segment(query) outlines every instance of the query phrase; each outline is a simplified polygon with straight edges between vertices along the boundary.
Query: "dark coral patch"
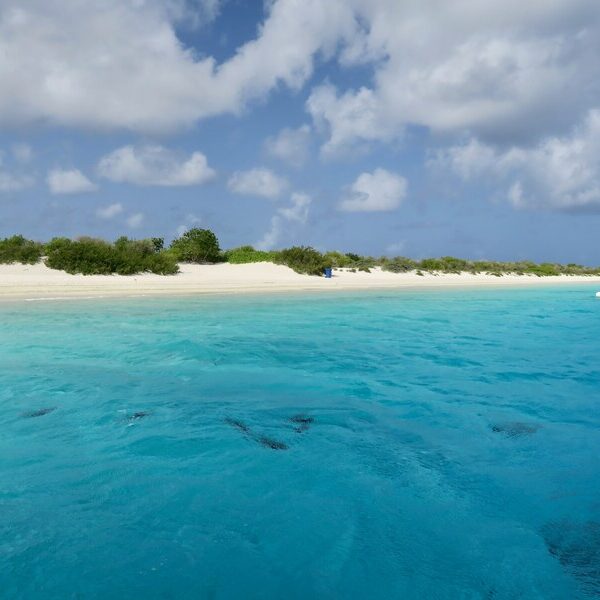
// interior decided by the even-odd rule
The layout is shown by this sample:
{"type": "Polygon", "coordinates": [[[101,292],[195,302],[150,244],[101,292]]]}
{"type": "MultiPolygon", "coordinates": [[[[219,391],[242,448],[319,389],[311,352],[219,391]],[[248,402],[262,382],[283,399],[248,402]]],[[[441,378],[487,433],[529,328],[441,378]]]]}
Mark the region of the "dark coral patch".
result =
{"type": "Polygon", "coordinates": [[[600,522],[595,521],[573,522],[563,520],[549,523],[542,528],[542,533],[550,554],[557,558],[565,570],[571,573],[580,583],[585,593],[593,597],[600,597],[600,522]]]}
{"type": "Polygon", "coordinates": [[[276,450],[286,450],[289,448],[285,443],[266,436],[260,436],[254,433],[244,422],[237,419],[233,419],[228,417],[223,420],[229,425],[241,432],[246,436],[264,447],[276,450]]]}
{"type": "Polygon", "coordinates": [[[243,422],[239,420],[228,417],[224,419],[225,423],[233,427],[246,434],[250,434],[251,432],[250,428],[243,422]]]}
{"type": "Polygon", "coordinates": [[[23,413],[22,416],[25,418],[34,418],[43,416],[48,414],[56,410],[56,407],[50,407],[46,408],[43,408],[23,413]]]}
{"type": "Polygon", "coordinates": [[[314,418],[310,416],[300,414],[298,415],[294,415],[288,420],[295,425],[295,432],[301,433],[307,431],[314,422],[314,418]]]}
{"type": "Polygon", "coordinates": [[[288,447],[285,443],[265,436],[261,436],[257,438],[257,442],[261,444],[262,446],[267,447],[271,449],[278,450],[287,450],[288,447]]]}
{"type": "Polygon", "coordinates": [[[151,413],[144,411],[138,411],[128,416],[128,420],[131,421],[135,421],[141,419],[150,415],[151,413]]]}
{"type": "Polygon", "coordinates": [[[507,422],[503,423],[498,423],[491,426],[492,431],[496,433],[501,433],[510,438],[521,437],[531,435],[535,433],[539,430],[540,426],[535,424],[520,422],[507,422]]]}

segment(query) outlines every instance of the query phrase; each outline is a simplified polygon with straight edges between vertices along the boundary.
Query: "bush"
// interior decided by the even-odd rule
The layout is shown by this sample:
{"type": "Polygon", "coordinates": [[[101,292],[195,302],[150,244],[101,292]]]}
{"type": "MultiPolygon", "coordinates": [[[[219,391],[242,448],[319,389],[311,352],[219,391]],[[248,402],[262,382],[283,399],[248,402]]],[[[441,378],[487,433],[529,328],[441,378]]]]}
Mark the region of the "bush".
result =
{"type": "Polygon", "coordinates": [[[256,250],[251,246],[248,245],[228,250],[223,253],[223,257],[225,261],[234,264],[241,264],[261,262],[275,262],[277,252],[256,250]]]}
{"type": "Polygon", "coordinates": [[[38,262],[42,255],[43,244],[26,239],[21,235],[14,235],[14,236],[0,240],[0,263],[6,264],[15,263],[34,264],[38,262]]]}
{"type": "Polygon", "coordinates": [[[346,268],[353,267],[355,263],[354,259],[348,255],[340,252],[335,251],[331,251],[324,254],[324,259],[329,263],[331,267],[336,268],[346,268]]]}
{"type": "Polygon", "coordinates": [[[420,262],[419,267],[424,270],[433,271],[438,271],[448,273],[458,273],[471,270],[473,265],[468,261],[452,257],[444,257],[436,259],[432,258],[424,259],[420,262]]]}
{"type": "Polygon", "coordinates": [[[156,252],[159,252],[164,249],[164,238],[152,237],[154,238],[150,238],[150,242],[151,242],[156,252]]]}
{"type": "Polygon", "coordinates": [[[85,238],[75,241],[65,238],[56,238],[46,245],[46,265],[51,268],[65,271],[69,273],[96,274],[108,274],[116,272],[117,264],[114,247],[109,243],[99,239],[85,238]]]}
{"type": "Polygon", "coordinates": [[[394,273],[401,273],[411,271],[416,268],[416,262],[408,258],[402,257],[396,257],[387,261],[382,264],[382,269],[394,273]]]}
{"type": "Polygon", "coordinates": [[[185,233],[179,238],[173,241],[170,248],[177,259],[182,262],[190,262],[203,264],[219,262],[222,257],[217,237],[213,232],[207,229],[193,228],[185,233]]]}
{"type": "Polygon", "coordinates": [[[164,251],[156,251],[154,242],[150,240],[130,240],[125,237],[119,238],[114,244],[98,239],[84,237],[74,241],[67,238],[55,238],[44,247],[47,255],[46,264],[50,268],[62,270],[72,274],[109,274],[116,273],[124,275],[129,275],[144,272],[151,272],[164,275],[178,273],[177,259],[171,253],[164,251]]]}
{"type": "Polygon", "coordinates": [[[319,252],[311,247],[300,246],[286,249],[279,252],[276,257],[276,262],[287,266],[291,268],[295,271],[302,274],[317,275],[323,275],[324,269],[332,264],[319,252]]]}

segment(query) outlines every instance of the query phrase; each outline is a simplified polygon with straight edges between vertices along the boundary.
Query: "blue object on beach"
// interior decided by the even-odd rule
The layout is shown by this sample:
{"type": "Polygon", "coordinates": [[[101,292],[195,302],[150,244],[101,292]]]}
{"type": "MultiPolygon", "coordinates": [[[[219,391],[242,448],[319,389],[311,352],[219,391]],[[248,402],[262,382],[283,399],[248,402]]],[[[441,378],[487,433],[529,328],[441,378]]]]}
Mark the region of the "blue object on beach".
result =
{"type": "Polygon", "coordinates": [[[325,268],[324,271],[325,278],[332,278],[332,268],[325,268]]]}

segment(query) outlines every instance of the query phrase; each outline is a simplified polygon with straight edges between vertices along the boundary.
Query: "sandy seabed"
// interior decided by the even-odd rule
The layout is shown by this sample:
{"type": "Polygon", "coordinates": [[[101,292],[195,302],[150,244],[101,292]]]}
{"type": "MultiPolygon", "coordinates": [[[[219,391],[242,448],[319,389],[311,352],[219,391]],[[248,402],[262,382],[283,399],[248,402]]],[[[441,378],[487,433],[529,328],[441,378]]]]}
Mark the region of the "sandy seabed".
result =
{"type": "Polygon", "coordinates": [[[286,267],[269,263],[200,265],[190,264],[180,264],[180,274],[169,276],[146,274],[129,276],[111,275],[71,275],[61,271],[49,269],[42,262],[34,265],[0,265],[0,300],[24,300],[122,296],[194,295],[205,294],[358,290],[466,288],[481,287],[501,287],[585,283],[600,283],[600,276],[557,276],[547,277],[508,275],[500,277],[489,275],[464,273],[460,274],[430,274],[418,275],[414,272],[395,274],[376,268],[369,272],[352,272],[343,269],[335,270],[332,279],[298,274],[286,267]]]}

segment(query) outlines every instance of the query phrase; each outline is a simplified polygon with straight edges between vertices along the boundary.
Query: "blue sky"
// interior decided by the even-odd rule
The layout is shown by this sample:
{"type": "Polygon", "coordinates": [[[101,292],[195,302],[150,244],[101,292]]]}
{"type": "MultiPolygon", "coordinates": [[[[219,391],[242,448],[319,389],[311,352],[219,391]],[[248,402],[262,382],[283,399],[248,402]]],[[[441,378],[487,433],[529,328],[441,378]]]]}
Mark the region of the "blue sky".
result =
{"type": "Polygon", "coordinates": [[[504,0],[427,0],[419,2],[391,0],[104,0],[0,0],[0,236],[19,232],[42,240],[56,235],[163,236],[170,239],[192,225],[214,228],[224,247],[248,243],[268,249],[303,243],[326,249],[421,257],[453,254],[473,258],[549,260],[600,264],[597,236],[600,212],[600,6],[595,0],[504,0]]]}

